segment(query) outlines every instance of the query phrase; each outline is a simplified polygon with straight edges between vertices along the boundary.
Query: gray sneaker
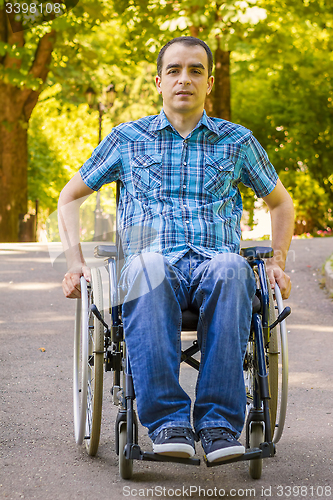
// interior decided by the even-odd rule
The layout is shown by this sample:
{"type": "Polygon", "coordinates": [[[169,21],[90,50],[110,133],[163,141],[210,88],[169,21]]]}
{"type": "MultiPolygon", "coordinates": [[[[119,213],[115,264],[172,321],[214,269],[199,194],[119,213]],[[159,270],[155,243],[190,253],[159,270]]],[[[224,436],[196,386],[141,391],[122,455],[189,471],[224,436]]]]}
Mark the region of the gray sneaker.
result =
{"type": "Polygon", "coordinates": [[[170,456],[185,458],[191,458],[195,453],[195,447],[193,433],[191,429],[179,427],[163,428],[153,442],[153,449],[154,453],[162,454],[170,456]]]}
{"type": "Polygon", "coordinates": [[[224,428],[206,428],[208,429],[203,429],[198,433],[208,462],[216,462],[238,457],[245,453],[245,447],[239,443],[230,431],[224,428]]]}

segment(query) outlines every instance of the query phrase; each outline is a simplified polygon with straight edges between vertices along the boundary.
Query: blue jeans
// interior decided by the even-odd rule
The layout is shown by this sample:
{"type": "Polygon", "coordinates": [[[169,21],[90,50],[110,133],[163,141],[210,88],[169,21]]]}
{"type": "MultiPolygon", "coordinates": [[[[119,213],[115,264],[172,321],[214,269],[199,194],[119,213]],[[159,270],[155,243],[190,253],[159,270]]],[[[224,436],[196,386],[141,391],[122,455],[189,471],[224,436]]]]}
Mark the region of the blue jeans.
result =
{"type": "Polygon", "coordinates": [[[191,250],[174,265],[170,265],[164,257],[156,253],[143,253],[134,259],[124,272],[121,281],[126,294],[122,309],[124,331],[132,372],[138,412],[141,423],[148,428],[149,435],[153,441],[162,429],[168,427],[182,427],[191,428],[191,400],[179,383],[179,373],[180,367],[182,310],[193,307],[200,313],[197,330],[201,356],[193,414],[194,431],[198,433],[202,428],[217,427],[229,428],[238,438],[244,425],[246,401],[243,373],[243,362],[250,330],[253,297],[256,289],[253,272],[247,261],[237,254],[222,253],[209,260],[191,250]]]}

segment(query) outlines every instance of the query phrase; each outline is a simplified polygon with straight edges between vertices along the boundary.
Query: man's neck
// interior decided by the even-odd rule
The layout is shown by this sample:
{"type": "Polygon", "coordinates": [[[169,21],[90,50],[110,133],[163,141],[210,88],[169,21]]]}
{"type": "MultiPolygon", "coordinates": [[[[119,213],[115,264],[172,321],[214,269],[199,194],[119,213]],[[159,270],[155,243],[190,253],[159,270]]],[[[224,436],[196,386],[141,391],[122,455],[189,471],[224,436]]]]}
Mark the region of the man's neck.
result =
{"type": "Polygon", "coordinates": [[[203,113],[203,109],[196,113],[182,114],[184,113],[174,113],[170,110],[164,109],[165,114],[168,120],[171,124],[179,133],[182,137],[186,138],[192,131],[196,126],[202,117],[203,113]]]}

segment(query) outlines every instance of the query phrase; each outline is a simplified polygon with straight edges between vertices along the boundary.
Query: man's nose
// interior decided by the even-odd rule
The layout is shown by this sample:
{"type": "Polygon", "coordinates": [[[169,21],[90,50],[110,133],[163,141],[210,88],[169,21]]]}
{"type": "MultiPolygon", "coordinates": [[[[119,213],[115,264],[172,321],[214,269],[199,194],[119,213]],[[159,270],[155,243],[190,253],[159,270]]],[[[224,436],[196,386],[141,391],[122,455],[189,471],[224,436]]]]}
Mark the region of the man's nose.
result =
{"type": "Polygon", "coordinates": [[[191,79],[190,75],[187,70],[184,69],[180,74],[179,79],[179,83],[184,84],[182,85],[187,85],[191,83],[191,79]]]}

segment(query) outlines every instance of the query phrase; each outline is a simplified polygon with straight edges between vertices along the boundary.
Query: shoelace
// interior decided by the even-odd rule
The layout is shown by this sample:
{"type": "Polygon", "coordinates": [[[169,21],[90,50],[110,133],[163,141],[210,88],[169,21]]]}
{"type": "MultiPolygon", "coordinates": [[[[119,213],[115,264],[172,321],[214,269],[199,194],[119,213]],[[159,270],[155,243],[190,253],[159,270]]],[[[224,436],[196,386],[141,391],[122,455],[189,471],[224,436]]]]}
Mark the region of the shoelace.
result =
{"type": "Polygon", "coordinates": [[[232,442],[234,438],[233,438],[232,434],[225,430],[220,428],[214,428],[210,429],[204,429],[199,433],[203,435],[205,441],[209,442],[213,442],[220,439],[224,439],[230,442],[232,442]]]}
{"type": "Polygon", "coordinates": [[[186,438],[187,439],[191,439],[191,434],[189,429],[185,428],[165,428],[164,430],[164,434],[165,438],[180,437],[186,438]]]}

